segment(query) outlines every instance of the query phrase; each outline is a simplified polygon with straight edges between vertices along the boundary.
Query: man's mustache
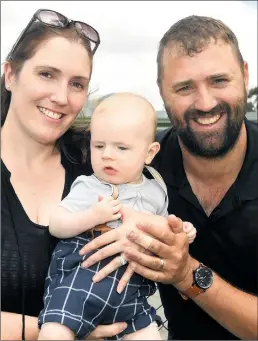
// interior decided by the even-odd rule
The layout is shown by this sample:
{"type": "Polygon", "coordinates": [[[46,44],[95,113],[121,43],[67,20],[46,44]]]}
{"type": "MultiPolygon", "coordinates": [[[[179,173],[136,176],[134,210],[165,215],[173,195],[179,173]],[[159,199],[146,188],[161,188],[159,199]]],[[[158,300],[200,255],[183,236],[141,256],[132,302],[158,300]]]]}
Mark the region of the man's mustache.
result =
{"type": "Polygon", "coordinates": [[[194,119],[207,116],[210,115],[214,115],[219,114],[222,112],[226,112],[228,115],[231,111],[230,106],[226,103],[219,103],[213,108],[209,111],[206,112],[194,109],[190,109],[185,112],[184,117],[186,121],[191,120],[189,119],[194,119]]]}

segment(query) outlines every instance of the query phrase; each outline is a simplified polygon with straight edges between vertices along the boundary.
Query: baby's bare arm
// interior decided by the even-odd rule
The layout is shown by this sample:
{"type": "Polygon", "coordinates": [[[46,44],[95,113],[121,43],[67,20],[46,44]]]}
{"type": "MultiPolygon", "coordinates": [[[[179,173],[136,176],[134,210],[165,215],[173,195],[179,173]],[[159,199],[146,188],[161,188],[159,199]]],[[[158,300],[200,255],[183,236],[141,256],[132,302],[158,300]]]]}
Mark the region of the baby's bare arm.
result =
{"type": "Polygon", "coordinates": [[[58,206],[55,212],[51,215],[50,219],[49,230],[52,235],[59,238],[70,238],[80,234],[96,226],[96,225],[119,219],[121,215],[119,212],[121,205],[118,200],[114,200],[108,197],[92,205],[89,209],[81,211],[75,212],[71,212],[63,207],[62,206],[58,206]]]}
{"type": "Polygon", "coordinates": [[[49,230],[52,235],[59,238],[68,238],[76,236],[85,231],[90,229],[98,224],[97,220],[97,216],[91,208],[85,211],[71,212],[60,206],[58,206],[54,214],[51,215],[50,219],[49,230]]]}

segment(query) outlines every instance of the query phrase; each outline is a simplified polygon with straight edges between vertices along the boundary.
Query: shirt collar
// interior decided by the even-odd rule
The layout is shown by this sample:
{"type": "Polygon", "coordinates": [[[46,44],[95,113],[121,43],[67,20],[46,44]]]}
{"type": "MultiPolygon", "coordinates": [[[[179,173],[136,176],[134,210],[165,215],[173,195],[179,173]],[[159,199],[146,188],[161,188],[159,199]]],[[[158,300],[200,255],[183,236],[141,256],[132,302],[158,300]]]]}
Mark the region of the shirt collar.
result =
{"type": "Polygon", "coordinates": [[[161,151],[157,155],[153,163],[153,164],[162,175],[163,179],[165,183],[179,188],[180,187],[187,183],[187,179],[183,165],[181,148],[179,144],[177,135],[173,127],[168,130],[166,135],[161,143],[161,151]]]}

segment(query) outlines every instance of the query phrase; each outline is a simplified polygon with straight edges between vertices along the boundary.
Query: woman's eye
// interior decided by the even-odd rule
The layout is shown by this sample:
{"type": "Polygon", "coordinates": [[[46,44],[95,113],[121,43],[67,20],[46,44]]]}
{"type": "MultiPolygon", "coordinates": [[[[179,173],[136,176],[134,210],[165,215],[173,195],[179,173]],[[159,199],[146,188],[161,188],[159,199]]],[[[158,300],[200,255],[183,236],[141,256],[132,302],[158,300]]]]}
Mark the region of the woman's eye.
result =
{"type": "Polygon", "coordinates": [[[96,145],[95,148],[100,149],[104,147],[100,145],[96,145]]]}
{"type": "Polygon", "coordinates": [[[78,89],[84,89],[84,86],[81,84],[77,82],[72,82],[72,86],[78,89]]]}

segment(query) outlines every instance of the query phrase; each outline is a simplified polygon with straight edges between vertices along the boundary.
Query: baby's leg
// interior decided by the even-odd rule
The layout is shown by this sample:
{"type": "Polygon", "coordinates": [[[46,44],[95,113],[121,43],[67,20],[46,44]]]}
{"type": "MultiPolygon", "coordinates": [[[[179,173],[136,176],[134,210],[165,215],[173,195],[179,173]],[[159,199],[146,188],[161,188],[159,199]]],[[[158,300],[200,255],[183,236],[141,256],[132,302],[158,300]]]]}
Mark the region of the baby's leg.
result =
{"type": "Polygon", "coordinates": [[[161,336],[159,332],[158,327],[156,322],[152,322],[149,326],[139,330],[130,334],[125,335],[122,339],[123,340],[162,340],[161,336]]]}
{"type": "Polygon", "coordinates": [[[43,324],[40,331],[39,335],[38,340],[73,340],[75,339],[75,335],[73,331],[64,325],[54,322],[48,322],[44,324],[43,324]]]}

